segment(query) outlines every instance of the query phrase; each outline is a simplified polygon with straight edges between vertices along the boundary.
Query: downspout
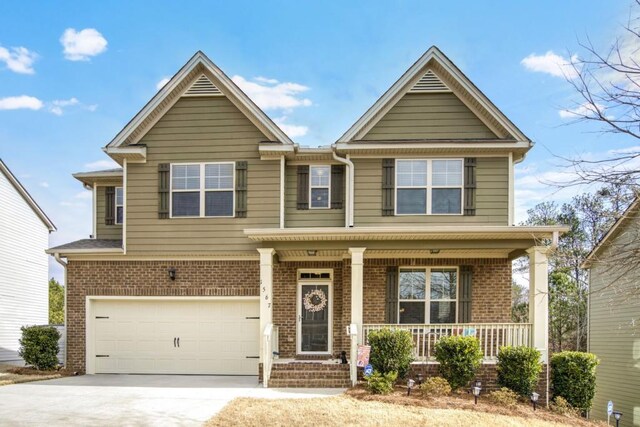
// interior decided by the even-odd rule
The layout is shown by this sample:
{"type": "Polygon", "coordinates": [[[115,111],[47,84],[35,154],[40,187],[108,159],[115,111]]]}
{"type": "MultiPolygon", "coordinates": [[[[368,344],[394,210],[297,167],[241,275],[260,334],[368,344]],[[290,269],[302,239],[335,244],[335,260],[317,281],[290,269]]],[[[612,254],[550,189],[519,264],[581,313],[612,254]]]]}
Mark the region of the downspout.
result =
{"type": "Polygon", "coordinates": [[[353,227],[353,198],[352,194],[353,190],[353,172],[354,166],[348,155],[346,159],[337,155],[335,151],[335,147],[334,145],[332,152],[333,159],[341,163],[346,165],[346,173],[347,171],[345,190],[345,228],[353,227]]]}
{"type": "Polygon", "coordinates": [[[286,166],[285,161],[285,157],[283,154],[280,159],[280,222],[279,220],[280,229],[285,229],[285,168],[286,166]]]}
{"type": "Polygon", "coordinates": [[[63,274],[64,298],[64,341],[65,345],[64,352],[64,363],[65,369],[67,366],[68,350],[67,331],[68,327],[67,304],[67,263],[61,259],[60,254],[56,252],[53,254],[55,259],[63,268],[64,273],[63,274]]]}

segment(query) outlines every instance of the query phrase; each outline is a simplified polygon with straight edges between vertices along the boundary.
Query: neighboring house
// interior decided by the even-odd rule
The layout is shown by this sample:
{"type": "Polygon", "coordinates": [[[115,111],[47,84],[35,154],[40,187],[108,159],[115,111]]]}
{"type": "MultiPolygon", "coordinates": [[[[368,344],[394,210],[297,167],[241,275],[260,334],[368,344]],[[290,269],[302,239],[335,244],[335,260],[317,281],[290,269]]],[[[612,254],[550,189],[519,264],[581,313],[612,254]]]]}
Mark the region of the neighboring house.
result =
{"type": "Polygon", "coordinates": [[[443,53],[433,46],[333,145],[307,149],[294,144],[217,66],[198,51],[104,149],[123,169],[73,175],[94,193],[94,237],[48,250],[67,259],[68,325],[68,362],[70,369],[92,373],[258,374],[260,368],[266,385],[340,385],[355,380],[355,344],[366,342],[367,332],[389,325],[413,330],[419,361],[430,361],[434,339],[445,334],[468,334],[480,337],[487,362],[487,376],[495,379],[494,360],[500,344],[520,344],[538,347],[547,362],[547,252],[554,247],[539,242],[555,242],[565,227],[514,227],[514,167],[532,146],[530,140],[481,93],[443,53]],[[528,254],[531,261],[531,324],[510,324],[512,259],[528,254]],[[339,356],[344,350],[351,359],[351,369],[333,364],[333,375],[318,373],[322,366],[313,363],[287,365],[295,359],[318,360],[339,356]]]}
{"type": "Polygon", "coordinates": [[[598,419],[607,419],[607,401],[614,401],[614,410],[622,412],[624,425],[640,426],[640,197],[635,200],[589,255],[582,267],[589,269],[589,314],[588,351],[597,355],[601,362],[597,369],[595,397],[591,414],[598,419]]]}
{"type": "Polygon", "coordinates": [[[45,251],[49,245],[49,233],[56,230],[55,226],[0,158],[0,272],[0,347],[0,362],[21,361],[18,352],[21,333],[20,328],[25,325],[46,325],[48,321],[48,257],[45,251]]]}

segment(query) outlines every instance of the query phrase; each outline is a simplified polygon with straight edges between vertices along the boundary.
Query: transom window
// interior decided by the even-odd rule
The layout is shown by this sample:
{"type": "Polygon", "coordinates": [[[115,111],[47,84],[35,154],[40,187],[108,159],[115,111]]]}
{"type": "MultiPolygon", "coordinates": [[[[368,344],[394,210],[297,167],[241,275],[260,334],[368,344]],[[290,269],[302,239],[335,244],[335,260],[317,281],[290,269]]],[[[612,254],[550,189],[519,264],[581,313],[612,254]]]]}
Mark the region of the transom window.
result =
{"type": "Polygon", "coordinates": [[[175,164],[171,164],[171,217],[234,217],[234,177],[235,165],[232,161],[227,163],[175,164]]]}
{"type": "Polygon", "coordinates": [[[310,168],[310,183],[309,187],[310,195],[309,199],[310,201],[310,208],[330,208],[330,194],[331,174],[331,170],[330,166],[316,166],[312,165],[310,168]]]}
{"type": "Polygon", "coordinates": [[[123,217],[124,213],[123,202],[123,187],[115,187],[115,224],[123,224],[123,217]]]}
{"type": "Polygon", "coordinates": [[[457,268],[415,268],[410,269],[399,269],[399,309],[398,323],[403,324],[418,324],[457,323],[457,300],[458,272],[457,268]]]}
{"type": "Polygon", "coordinates": [[[396,215],[457,214],[462,214],[463,166],[463,159],[398,159],[396,163],[396,215]]]}

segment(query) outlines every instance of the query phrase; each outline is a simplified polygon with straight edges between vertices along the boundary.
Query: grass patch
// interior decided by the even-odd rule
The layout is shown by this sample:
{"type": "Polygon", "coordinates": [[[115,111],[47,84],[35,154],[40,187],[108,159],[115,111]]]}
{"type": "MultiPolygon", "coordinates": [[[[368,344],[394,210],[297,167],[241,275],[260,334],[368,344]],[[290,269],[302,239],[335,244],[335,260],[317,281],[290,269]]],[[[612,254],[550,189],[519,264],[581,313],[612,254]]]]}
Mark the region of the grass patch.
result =
{"type": "Polygon", "coordinates": [[[39,371],[30,367],[20,367],[12,365],[8,365],[0,364],[0,386],[29,382],[60,378],[66,376],[73,375],[65,369],[44,371],[39,371]]]}
{"type": "Polygon", "coordinates": [[[219,414],[207,422],[206,426],[249,426],[262,427],[266,425],[283,426],[353,426],[357,425],[372,426],[398,425],[411,426],[480,426],[484,425],[517,427],[592,426],[596,424],[584,420],[557,415],[545,410],[533,412],[530,406],[522,404],[522,408],[499,409],[487,402],[479,402],[477,406],[465,396],[426,398],[418,394],[407,397],[406,390],[398,389],[389,395],[372,395],[362,388],[356,388],[348,391],[346,395],[323,398],[273,399],[238,398],[229,403],[219,414]]]}

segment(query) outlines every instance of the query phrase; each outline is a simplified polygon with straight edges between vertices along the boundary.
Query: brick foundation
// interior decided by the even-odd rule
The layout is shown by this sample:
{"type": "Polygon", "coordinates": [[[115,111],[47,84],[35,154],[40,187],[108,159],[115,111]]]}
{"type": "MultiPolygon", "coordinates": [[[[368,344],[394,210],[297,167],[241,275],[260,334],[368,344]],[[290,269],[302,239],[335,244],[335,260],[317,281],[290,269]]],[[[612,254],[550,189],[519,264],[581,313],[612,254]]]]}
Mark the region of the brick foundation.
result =
{"type": "Polygon", "coordinates": [[[255,261],[126,261],[69,261],[67,268],[67,366],[71,371],[85,372],[85,330],[86,296],[259,296],[259,262],[255,261]],[[167,270],[170,266],[176,268],[176,280],[170,281],[167,270]]]}

